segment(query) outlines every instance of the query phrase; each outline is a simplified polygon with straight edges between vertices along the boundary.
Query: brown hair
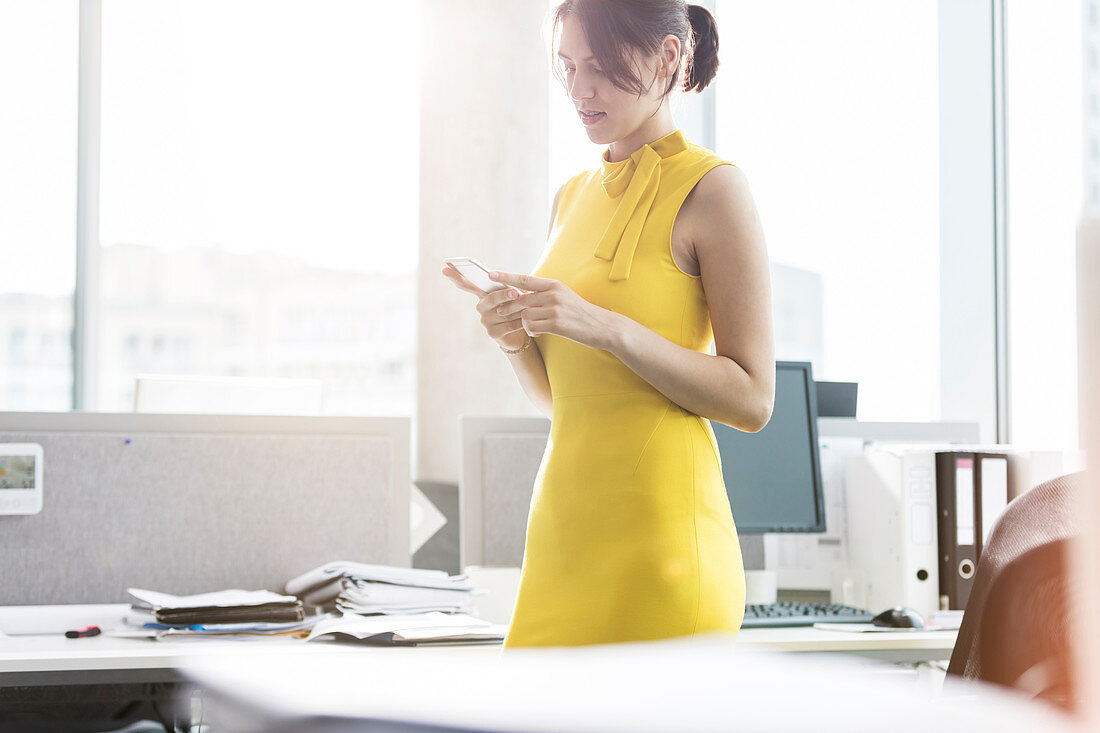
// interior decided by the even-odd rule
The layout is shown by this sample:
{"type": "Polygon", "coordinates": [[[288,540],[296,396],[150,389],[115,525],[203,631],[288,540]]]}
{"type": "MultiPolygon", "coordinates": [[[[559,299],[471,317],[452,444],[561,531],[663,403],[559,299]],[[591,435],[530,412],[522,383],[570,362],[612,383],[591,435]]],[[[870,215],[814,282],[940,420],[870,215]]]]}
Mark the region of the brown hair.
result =
{"type": "MultiPolygon", "coordinates": [[[[584,31],[593,54],[612,84],[619,89],[641,95],[649,89],[630,62],[630,49],[636,49],[646,56],[658,54],[664,37],[671,34],[679,38],[685,74],[681,87],[686,91],[701,92],[715,76],[718,64],[718,38],[715,20],[707,9],[698,5],[689,5],[683,0],[563,0],[553,12],[550,49],[555,76],[564,84],[555,53],[562,23],[566,15],[575,15],[584,31]]],[[[662,96],[667,96],[680,82],[680,69],[676,68],[662,96]]]]}

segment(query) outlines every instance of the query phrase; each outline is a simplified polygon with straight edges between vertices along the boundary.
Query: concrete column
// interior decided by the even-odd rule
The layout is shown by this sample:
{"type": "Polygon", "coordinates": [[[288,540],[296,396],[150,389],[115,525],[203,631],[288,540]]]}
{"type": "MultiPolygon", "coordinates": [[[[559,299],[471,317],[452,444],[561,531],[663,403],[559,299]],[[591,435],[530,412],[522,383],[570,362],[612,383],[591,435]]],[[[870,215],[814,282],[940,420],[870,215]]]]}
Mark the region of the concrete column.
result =
{"type": "Polygon", "coordinates": [[[423,50],[421,84],[420,182],[420,273],[418,283],[418,401],[414,425],[414,478],[458,483],[460,442],[457,422],[460,414],[540,416],[523,392],[506,358],[480,325],[473,295],[457,290],[439,271],[446,256],[473,256],[492,268],[530,273],[544,249],[552,194],[548,189],[548,102],[550,71],[543,31],[549,5],[543,2],[500,0],[423,0],[422,13],[423,50]]]}

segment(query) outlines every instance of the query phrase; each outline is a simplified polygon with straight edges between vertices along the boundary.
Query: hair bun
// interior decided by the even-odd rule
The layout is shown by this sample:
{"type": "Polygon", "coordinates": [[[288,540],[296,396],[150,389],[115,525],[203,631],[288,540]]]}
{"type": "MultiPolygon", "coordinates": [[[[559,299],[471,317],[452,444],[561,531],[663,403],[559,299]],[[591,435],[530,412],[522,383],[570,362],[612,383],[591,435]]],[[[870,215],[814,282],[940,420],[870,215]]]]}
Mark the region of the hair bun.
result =
{"type": "Polygon", "coordinates": [[[684,87],[685,91],[701,92],[715,77],[718,65],[718,38],[716,21],[708,9],[700,5],[687,5],[688,18],[690,23],[693,37],[691,54],[685,76],[684,87]]]}

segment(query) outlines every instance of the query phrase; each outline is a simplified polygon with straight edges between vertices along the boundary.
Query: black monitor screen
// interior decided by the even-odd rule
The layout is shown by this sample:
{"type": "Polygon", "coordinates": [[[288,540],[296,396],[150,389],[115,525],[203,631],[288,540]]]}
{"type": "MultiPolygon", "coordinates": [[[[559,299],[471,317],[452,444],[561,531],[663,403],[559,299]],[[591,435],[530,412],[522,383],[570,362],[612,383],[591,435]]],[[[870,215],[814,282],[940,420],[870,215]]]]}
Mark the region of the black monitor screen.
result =
{"type": "Polygon", "coordinates": [[[775,401],[771,421],[758,433],[746,433],[716,422],[712,422],[720,453],[724,479],[737,529],[743,533],[788,532],[825,532],[824,505],[816,424],[816,400],[810,362],[777,362],[775,401]]]}

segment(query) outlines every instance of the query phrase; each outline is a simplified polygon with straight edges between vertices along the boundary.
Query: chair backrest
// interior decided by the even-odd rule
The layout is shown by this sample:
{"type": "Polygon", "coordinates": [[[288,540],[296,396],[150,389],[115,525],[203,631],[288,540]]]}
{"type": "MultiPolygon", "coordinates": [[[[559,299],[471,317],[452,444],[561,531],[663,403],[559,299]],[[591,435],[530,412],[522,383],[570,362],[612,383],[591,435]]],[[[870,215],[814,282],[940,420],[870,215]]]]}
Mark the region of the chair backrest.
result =
{"type": "Polygon", "coordinates": [[[983,679],[1019,690],[1069,709],[1073,699],[1073,676],[1071,672],[1071,606],[1073,597],[1068,566],[1070,539],[1052,541],[1026,551],[1007,564],[991,582],[981,618],[978,654],[983,679]]]}
{"type": "Polygon", "coordinates": [[[1051,626],[1064,628],[1068,625],[1064,544],[1079,530],[1073,509],[1073,494],[1084,474],[1075,473],[1042,483],[1011,501],[993,528],[978,563],[974,582],[948,669],[948,674],[964,678],[985,680],[1013,686],[1027,670],[1047,664],[1059,643],[1051,626]],[[1047,593],[1037,593],[1037,586],[1045,586],[1047,593]]]}

